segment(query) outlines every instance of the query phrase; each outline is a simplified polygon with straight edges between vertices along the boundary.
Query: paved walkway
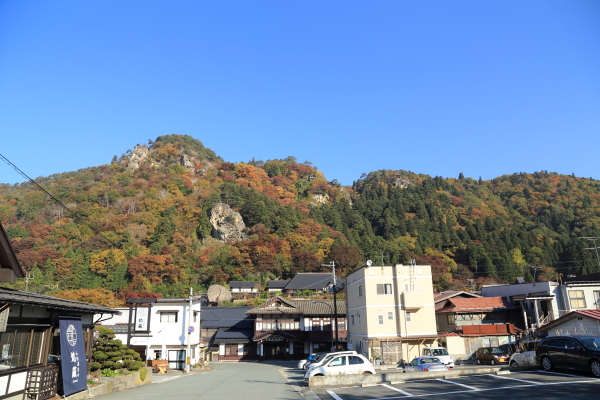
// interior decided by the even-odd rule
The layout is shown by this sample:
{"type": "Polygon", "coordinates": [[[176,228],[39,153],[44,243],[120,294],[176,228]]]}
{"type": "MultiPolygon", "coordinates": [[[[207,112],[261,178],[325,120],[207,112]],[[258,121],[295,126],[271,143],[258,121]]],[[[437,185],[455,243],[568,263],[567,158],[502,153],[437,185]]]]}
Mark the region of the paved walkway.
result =
{"type": "Polygon", "coordinates": [[[179,374],[153,375],[154,383],[149,385],[102,397],[101,400],[169,399],[173,398],[191,400],[219,400],[223,399],[258,400],[272,399],[277,400],[302,400],[296,388],[279,370],[288,365],[281,363],[269,364],[265,363],[243,362],[225,363],[211,363],[209,371],[201,371],[187,375],[179,374]]]}

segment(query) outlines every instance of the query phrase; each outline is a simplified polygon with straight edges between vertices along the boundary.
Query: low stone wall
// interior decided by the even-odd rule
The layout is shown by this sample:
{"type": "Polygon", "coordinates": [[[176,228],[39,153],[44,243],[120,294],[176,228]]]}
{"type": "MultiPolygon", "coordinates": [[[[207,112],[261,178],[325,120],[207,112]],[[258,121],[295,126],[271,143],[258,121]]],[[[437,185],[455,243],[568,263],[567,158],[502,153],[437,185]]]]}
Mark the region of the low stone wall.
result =
{"type": "Polygon", "coordinates": [[[445,378],[468,375],[495,373],[504,367],[481,367],[477,368],[453,369],[449,371],[421,372],[406,373],[400,372],[381,373],[361,375],[344,375],[322,376],[317,376],[309,378],[309,387],[344,386],[380,384],[386,382],[395,382],[419,379],[445,378]]]}
{"type": "Polygon", "coordinates": [[[138,371],[128,375],[124,375],[108,378],[101,378],[100,383],[89,387],[85,390],[67,397],[70,400],[82,400],[88,398],[91,396],[95,397],[119,392],[128,389],[152,383],[152,367],[145,367],[146,371],[146,378],[142,381],[140,377],[140,372],[138,371]]]}

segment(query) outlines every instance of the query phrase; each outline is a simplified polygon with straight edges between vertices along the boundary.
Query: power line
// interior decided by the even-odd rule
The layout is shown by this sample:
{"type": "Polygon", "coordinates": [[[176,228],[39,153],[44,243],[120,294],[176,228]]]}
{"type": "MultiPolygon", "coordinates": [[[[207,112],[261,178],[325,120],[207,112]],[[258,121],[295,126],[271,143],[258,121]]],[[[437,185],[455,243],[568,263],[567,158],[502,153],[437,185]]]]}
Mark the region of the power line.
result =
{"type": "MultiPolygon", "coordinates": [[[[46,190],[34,180],[4,156],[0,153],[0,158],[5,162],[23,177],[34,185],[37,189],[41,191],[54,201],[57,204],[71,215],[73,219],[91,229],[93,233],[94,229],[84,220],[84,217],[77,213],[73,211],[65,205],[58,199],[46,190]]],[[[118,248],[120,247],[118,243],[116,243],[104,235],[100,230],[97,234],[101,237],[107,242],[112,245],[118,248]]]]}

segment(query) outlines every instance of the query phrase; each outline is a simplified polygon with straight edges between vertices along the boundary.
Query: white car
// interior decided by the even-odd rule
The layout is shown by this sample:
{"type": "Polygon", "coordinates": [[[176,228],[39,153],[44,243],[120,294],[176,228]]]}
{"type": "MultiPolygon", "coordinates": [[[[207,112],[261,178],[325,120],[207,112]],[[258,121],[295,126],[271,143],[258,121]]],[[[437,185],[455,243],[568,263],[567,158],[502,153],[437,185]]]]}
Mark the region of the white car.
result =
{"type": "Polygon", "coordinates": [[[343,355],[336,355],[332,357],[322,365],[310,369],[306,372],[304,380],[308,381],[310,377],[317,376],[340,375],[369,374],[374,374],[375,370],[371,362],[363,356],[358,354],[345,354],[343,355]]]}
{"type": "Polygon", "coordinates": [[[522,351],[524,352],[519,352],[512,354],[509,361],[509,365],[512,367],[531,367],[540,365],[536,356],[536,351],[522,351]]]}
{"type": "Polygon", "coordinates": [[[439,358],[440,362],[447,366],[451,368],[455,368],[455,363],[453,359],[445,348],[441,347],[424,347],[423,352],[423,356],[434,357],[439,358]]]}
{"type": "Polygon", "coordinates": [[[304,367],[305,371],[306,370],[320,366],[325,363],[329,361],[332,357],[336,355],[351,354],[357,354],[356,351],[340,351],[338,352],[333,352],[327,353],[323,356],[318,358],[316,358],[312,361],[306,363],[304,367]]]}

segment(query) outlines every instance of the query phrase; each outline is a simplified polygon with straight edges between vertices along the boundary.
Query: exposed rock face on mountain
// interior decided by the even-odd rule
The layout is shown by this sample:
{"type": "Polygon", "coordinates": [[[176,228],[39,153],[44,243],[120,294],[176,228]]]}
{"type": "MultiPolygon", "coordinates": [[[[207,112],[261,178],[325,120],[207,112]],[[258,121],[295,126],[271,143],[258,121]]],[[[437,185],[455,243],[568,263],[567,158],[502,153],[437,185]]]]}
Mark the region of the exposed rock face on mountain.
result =
{"type": "Polygon", "coordinates": [[[227,205],[223,203],[218,203],[211,210],[210,222],[213,228],[212,236],[224,242],[231,241],[239,241],[245,239],[247,236],[245,232],[245,224],[240,214],[232,209],[227,205]]]}
{"type": "Polygon", "coordinates": [[[413,186],[414,184],[410,179],[404,176],[397,176],[393,183],[396,187],[406,188],[410,186],[413,186]]]}
{"type": "Polygon", "coordinates": [[[140,166],[148,156],[150,152],[149,148],[145,145],[140,146],[136,146],[133,151],[126,168],[127,171],[132,172],[140,168],[140,166]]]}
{"type": "Polygon", "coordinates": [[[314,194],[311,196],[319,205],[328,203],[330,198],[328,194],[314,194]]]}

